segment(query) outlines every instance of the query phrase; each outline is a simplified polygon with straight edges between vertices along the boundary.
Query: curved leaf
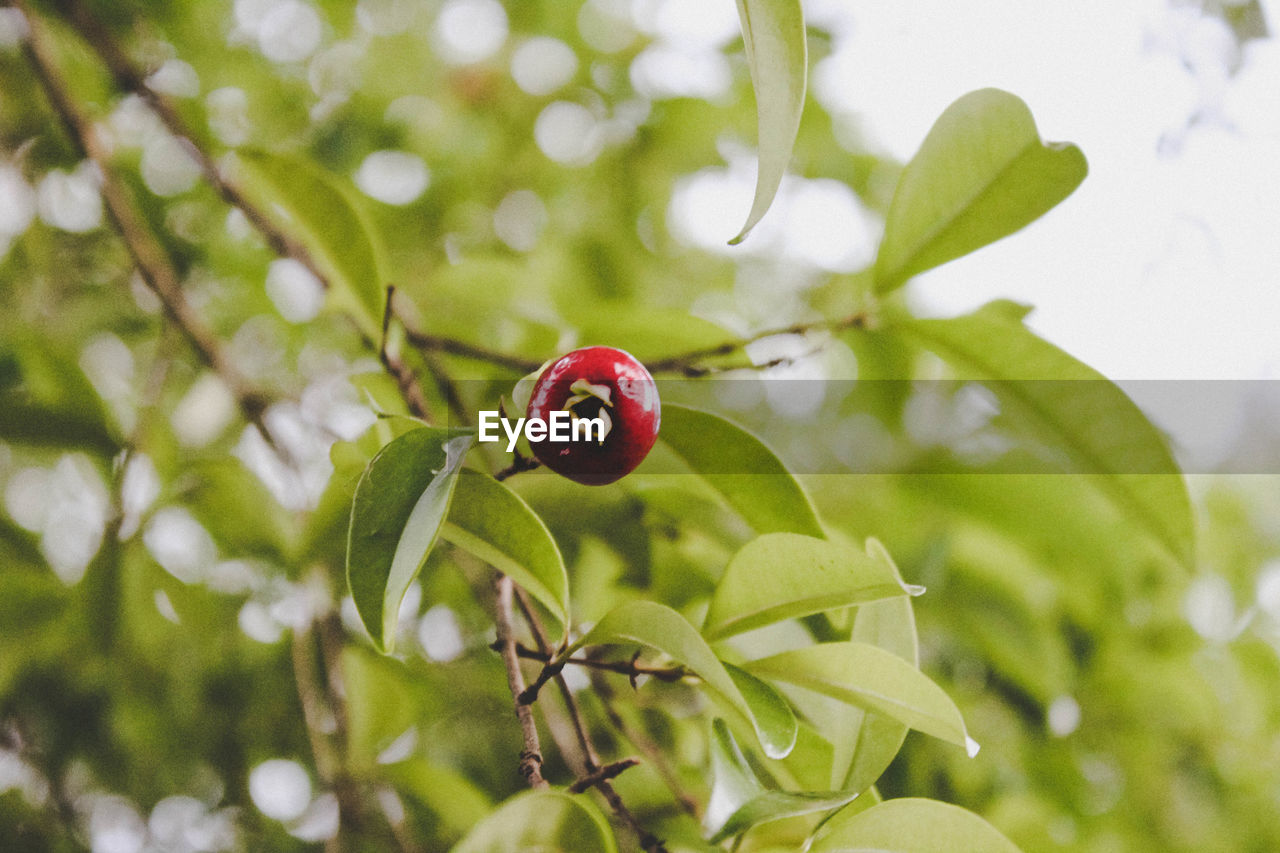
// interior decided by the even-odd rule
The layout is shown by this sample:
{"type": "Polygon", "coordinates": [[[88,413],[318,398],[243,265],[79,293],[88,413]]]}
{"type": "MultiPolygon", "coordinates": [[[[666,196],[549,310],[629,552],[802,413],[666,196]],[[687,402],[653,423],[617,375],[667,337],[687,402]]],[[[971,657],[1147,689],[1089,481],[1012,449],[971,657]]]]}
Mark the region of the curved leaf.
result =
{"type": "Polygon", "coordinates": [[[740,233],[729,242],[736,244],[742,241],[763,216],[771,204],[787,168],[798,131],[804,103],[807,77],[807,45],[804,19],[800,0],[737,0],[746,54],[756,95],[758,119],[758,178],[751,211],[740,233]]]}
{"type": "Polygon", "coordinates": [[[754,539],[737,552],[730,562],[711,599],[703,630],[708,640],[716,640],[785,620],[870,601],[904,595],[908,592],[889,566],[855,549],[821,539],[790,533],[770,533],[754,539]]]}
{"type": "Polygon", "coordinates": [[[933,800],[918,798],[891,799],[845,818],[840,813],[823,825],[808,853],[854,853],[861,851],[880,853],[1019,853],[1019,848],[978,815],[956,806],[933,800]]]}
{"type": "Polygon", "coordinates": [[[380,323],[385,297],[386,277],[382,251],[365,216],[336,177],[318,167],[309,159],[242,149],[236,155],[241,172],[246,173],[252,188],[277,211],[283,211],[290,219],[282,226],[303,245],[327,276],[332,303],[356,317],[362,330],[375,335],[380,323]]]}
{"type": "Polygon", "coordinates": [[[379,649],[387,653],[393,649],[400,602],[424,563],[444,521],[462,460],[472,443],[472,437],[441,429],[425,428],[412,430],[391,441],[372,459],[356,486],[351,512],[347,546],[347,582],[362,621],[379,649]]]}
{"type": "Polygon", "coordinates": [[[543,522],[521,498],[505,486],[487,475],[464,468],[459,475],[448,517],[441,531],[441,537],[478,557],[509,576],[546,607],[562,626],[568,627],[569,580],[559,548],[543,522]]]}
{"type": "Polygon", "coordinates": [[[619,606],[608,613],[581,639],[560,656],[565,657],[580,648],[589,645],[636,643],[656,649],[697,675],[711,692],[751,723],[766,755],[772,758],[784,758],[795,745],[796,721],[785,701],[780,709],[760,692],[755,692],[749,700],[734,678],[691,624],[679,613],[664,605],[648,601],[634,601],[619,606]],[[770,710],[757,712],[763,701],[770,710]]]}
{"type": "Polygon", "coordinates": [[[758,533],[789,532],[821,538],[824,534],[815,510],[806,492],[773,452],[757,438],[731,422],[711,413],[664,402],[660,438],[733,507],[758,533]]]}
{"type": "Polygon", "coordinates": [[[968,737],[960,712],[942,688],[901,657],[867,643],[837,642],[819,644],[782,653],[745,664],[748,670],[758,676],[800,686],[897,720],[910,727],[973,750],[975,746],[968,737]]]}
{"type": "Polygon", "coordinates": [[[1085,178],[1088,168],[1082,151],[1070,143],[1042,143],[1030,110],[1020,98],[998,89],[984,89],[962,96],[943,112],[902,174],[885,222],[885,231],[874,267],[877,291],[891,291],[916,274],[959,257],[1021,229],[1066,198],[1085,178]]]}
{"type": "Polygon", "coordinates": [[[451,849],[451,853],[512,853],[516,851],[565,851],[597,851],[601,853],[617,853],[616,839],[606,819],[589,799],[554,790],[535,790],[517,794],[473,828],[471,832],[451,849]]]}
{"type": "Polygon", "coordinates": [[[798,722],[793,710],[782,695],[773,685],[730,663],[722,661],[722,665],[744,698],[753,718],[763,730],[777,733],[777,741],[784,753],[790,754],[795,747],[798,735],[798,722]]]}
{"type": "Polygon", "coordinates": [[[1065,452],[1097,489],[1180,562],[1189,566],[1194,556],[1194,520],[1186,486],[1166,440],[1141,411],[1118,387],[1094,370],[1036,335],[1009,313],[1006,303],[992,303],[969,315],[947,319],[897,319],[891,325],[949,363],[960,379],[979,380],[997,396],[1005,409],[1007,423],[1029,430],[1036,439],[1065,452]]]}
{"type": "Polygon", "coordinates": [[[757,824],[838,808],[851,801],[857,795],[850,792],[793,792],[768,789],[755,774],[723,720],[717,719],[713,722],[713,734],[710,746],[713,784],[704,821],[706,829],[714,832],[708,843],[717,844],[727,838],[741,834],[757,824]]]}

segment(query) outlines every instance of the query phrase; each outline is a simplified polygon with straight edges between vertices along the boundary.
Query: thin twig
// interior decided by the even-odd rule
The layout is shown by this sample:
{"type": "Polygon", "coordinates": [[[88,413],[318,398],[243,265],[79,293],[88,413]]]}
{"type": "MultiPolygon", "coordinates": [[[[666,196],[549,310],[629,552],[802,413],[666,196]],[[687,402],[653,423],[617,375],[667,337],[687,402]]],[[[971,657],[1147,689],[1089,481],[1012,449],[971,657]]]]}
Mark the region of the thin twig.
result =
{"type": "Polygon", "coordinates": [[[523,735],[523,749],[521,753],[519,767],[521,774],[532,788],[544,788],[549,786],[541,772],[543,758],[537,729],[530,706],[519,702],[517,697],[524,691],[524,681],[516,651],[512,606],[514,585],[510,578],[504,575],[497,580],[496,609],[496,624],[498,638],[516,713],[523,735]]]}
{"type": "Polygon", "coordinates": [[[510,465],[494,474],[494,478],[499,481],[505,480],[519,473],[534,470],[541,467],[541,462],[533,457],[527,457],[522,454],[517,453],[510,465]]]}
{"type": "Polygon", "coordinates": [[[27,22],[29,35],[24,44],[24,51],[52,106],[78,150],[95,165],[101,177],[101,192],[109,217],[124,243],[134,264],[148,288],[158,297],[167,315],[181,330],[203,363],[216,373],[229,389],[246,419],[257,427],[268,442],[275,445],[263,419],[268,397],[250,386],[227,356],[219,340],[207,327],[187,301],[182,289],[180,276],[169,253],[148,227],[131,194],[112,169],[109,153],[98,137],[95,127],[72,97],[53,59],[42,22],[30,12],[24,0],[10,0],[9,4],[20,10],[27,22]]]}
{"type": "Polygon", "coordinates": [[[600,767],[574,782],[569,788],[570,792],[576,794],[581,793],[619,776],[624,771],[641,763],[639,759],[634,757],[628,757],[600,767]]]}
{"type": "MultiPolygon", "coordinates": [[[[663,841],[647,830],[625,804],[607,777],[602,777],[591,782],[591,786],[597,789],[608,803],[615,814],[634,831],[642,848],[649,853],[667,853],[663,841]]],[[[599,760],[583,715],[563,675],[558,672],[554,677],[565,703],[587,760],[588,770],[593,773],[599,769],[599,760]]],[[[516,587],[522,612],[525,617],[540,653],[552,657],[553,651],[545,628],[525,590],[516,587]]]]}
{"type": "Polygon", "coordinates": [[[394,315],[393,300],[396,289],[394,285],[388,285],[386,292],[386,299],[381,326],[381,338],[379,344],[379,359],[386,371],[396,382],[402,397],[411,413],[422,420],[429,420],[425,399],[413,371],[401,360],[390,355],[387,348],[390,325],[394,315]]]}
{"type": "MultiPolygon", "coordinates": [[[[726,342],[715,346],[691,350],[684,353],[648,362],[646,366],[651,373],[668,372],[677,372],[695,376],[704,375],[712,369],[697,364],[707,359],[731,355],[760,340],[779,335],[797,335],[819,330],[838,331],[849,328],[865,328],[869,321],[867,313],[859,312],[834,322],[824,321],[794,324],[788,327],[760,332],[746,339],[726,342]]],[[[783,363],[786,359],[775,362],[783,363]]]]}
{"type": "MultiPolygon", "coordinates": [[[[686,677],[690,674],[683,666],[667,667],[650,667],[639,663],[637,657],[625,662],[619,661],[609,661],[588,657],[571,657],[559,662],[558,670],[562,670],[563,666],[570,664],[597,670],[611,672],[625,675],[634,682],[639,676],[649,676],[665,682],[676,682],[686,677]]],[[[552,658],[545,653],[517,643],[517,654],[522,658],[546,663],[552,658]]],[[[553,672],[544,682],[554,676],[553,672]]],[[[498,650],[494,643],[494,651],[498,650]]]]}
{"type": "Polygon", "coordinates": [[[613,705],[614,689],[599,672],[592,672],[590,676],[592,685],[610,723],[618,732],[642,752],[663,779],[681,809],[696,819],[700,819],[700,810],[697,801],[684,790],[678,775],[660,746],[645,732],[639,731],[627,722],[613,705]]]}
{"type": "Polygon", "coordinates": [[[452,338],[425,333],[406,326],[406,340],[417,349],[424,352],[438,352],[482,362],[488,363],[522,373],[529,373],[541,367],[540,362],[492,350],[452,338]]]}

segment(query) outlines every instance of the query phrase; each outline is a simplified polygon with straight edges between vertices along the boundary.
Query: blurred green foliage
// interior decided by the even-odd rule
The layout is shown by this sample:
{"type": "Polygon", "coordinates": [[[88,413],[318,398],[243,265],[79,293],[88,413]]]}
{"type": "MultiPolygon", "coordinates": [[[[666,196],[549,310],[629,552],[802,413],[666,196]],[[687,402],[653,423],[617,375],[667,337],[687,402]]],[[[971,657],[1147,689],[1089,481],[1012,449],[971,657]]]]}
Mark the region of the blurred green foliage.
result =
{"type": "MultiPolygon", "coordinates": [[[[656,39],[620,3],[519,2],[504,7],[508,33],[478,61],[452,61],[440,2],[87,3],[113,40],[166,87],[200,146],[220,157],[241,150],[240,173],[285,225],[306,225],[354,296],[312,316],[296,303],[310,292],[174,150],[138,98],[119,92],[94,52],[66,22],[72,3],[31,3],[48,27],[65,81],[99,124],[116,166],[182,275],[185,294],[246,378],[274,400],[265,420],[281,438],[283,462],[261,441],[144,287],[108,220],[61,182],[80,162],[14,37],[0,45],[0,167],[28,189],[4,191],[39,214],[0,242],[0,847],[25,851],[89,850],[110,829],[146,850],[308,850],[326,839],[343,850],[448,849],[523,785],[515,767],[522,743],[492,635],[490,568],[456,547],[436,548],[401,610],[396,657],[377,655],[344,591],[347,509],[363,464],[400,429],[385,419],[358,443],[374,412],[406,413],[372,346],[384,284],[395,283],[410,325],[537,364],[576,344],[609,343],[654,360],[779,328],[862,313],[899,322],[810,332],[791,342],[819,377],[1017,379],[1025,328],[1000,305],[1004,372],[983,376],[928,344],[904,294],[873,298],[871,269],[834,271],[782,253],[764,226],[735,251],[692,240],[671,199],[692,175],[721,174],[755,144],[755,103],[740,39],[707,50],[731,81],[720,97],[665,96],[635,70],[656,39]],[[381,202],[356,188],[368,156],[387,149],[416,156],[430,173],[424,190],[402,205],[381,202]],[[559,39],[577,61],[551,91],[530,95],[511,76],[516,52],[542,35],[559,39]],[[272,803],[254,790],[255,771],[274,758],[297,762],[312,782],[301,803],[272,803]],[[549,158],[537,130],[556,103],[588,118],[570,163],[549,158]],[[340,233],[333,194],[353,205],[373,236],[340,233]],[[314,13],[316,43],[280,62],[263,45],[302,40],[314,13]]],[[[908,473],[803,476],[831,535],[883,541],[909,582],[929,588],[914,604],[922,670],[945,686],[983,750],[972,760],[959,748],[913,733],[877,785],[881,797],[934,797],[979,813],[1026,850],[1081,851],[1280,849],[1280,666],[1279,501],[1274,477],[1193,477],[1195,556],[1176,474],[1154,474],[1161,516],[1140,518],[1085,476],[1008,474],[1004,457],[973,453],[964,432],[929,438],[912,432],[908,386],[869,383],[790,421],[761,402],[741,412],[743,422],[765,422],[781,456],[855,441],[908,473]]],[[[700,617],[728,563],[769,507],[725,484],[641,471],[593,491],[536,471],[509,481],[552,533],[568,567],[576,623],[596,622],[616,606],[645,599],[700,617]]],[[[712,732],[704,694],[687,684],[610,678],[577,694],[605,758],[634,754],[610,713],[667,757],[667,776],[650,760],[615,780],[624,801],[673,850],[707,850],[700,824],[679,808],[671,782],[704,807],[711,793],[712,732]]],[[[840,183],[874,219],[886,217],[901,167],[858,146],[856,125],[810,101],[803,117],[791,172],[840,183]]],[[[494,407],[521,371],[445,353],[426,360],[392,334],[392,342],[420,378],[430,413],[445,423],[447,401],[433,370],[456,377],[469,408],[494,407]]],[[[803,814],[751,829],[739,850],[796,849],[815,821],[803,814]]],[[[604,801],[551,795],[567,839],[599,834],[604,801]]],[[[559,698],[544,697],[546,776],[561,785],[573,777],[547,732],[566,726],[559,698]]],[[[1020,446],[1060,448],[1053,421],[1010,433],[1020,446]]],[[[796,621],[752,639],[756,658],[787,643],[796,621]]],[[[741,349],[703,360],[716,368],[749,364],[741,349]]],[[[485,447],[469,458],[491,472],[507,462],[485,447]]],[[[746,209],[726,209],[720,230],[730,238],[746,209]]],[[[811,26],[810,54],[823,54],[830,34],[811,26]]],[[[962,344],[976,320],[945,327],[962,344]]],[[[502,808],[538,811],[531,795],[502,808]]]]}

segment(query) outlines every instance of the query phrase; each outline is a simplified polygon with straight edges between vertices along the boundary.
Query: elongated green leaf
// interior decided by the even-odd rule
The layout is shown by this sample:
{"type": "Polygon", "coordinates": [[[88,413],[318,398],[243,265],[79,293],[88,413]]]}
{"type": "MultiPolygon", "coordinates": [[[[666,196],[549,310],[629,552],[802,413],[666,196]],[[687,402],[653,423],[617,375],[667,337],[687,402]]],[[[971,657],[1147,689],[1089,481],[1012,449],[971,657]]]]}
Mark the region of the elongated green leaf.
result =
{"type": "Polygon", "coordinates": [[[855,549],[836,543],[792,533],[770,533],[752,540],[733,557],[712,597],[703,630],[708,640],[717,640],[780,621],[870,601],[908,594],[906,587],[900,583],[889,566],[855,549]]]}
{"type": "Polygon", "coordinates": [[[1001,303],[992,303],[969,315],[948,319],[924,320],[903,318],[892,322],[897,329],[951,364],[958,378],[978,380],[988,387],[1004,406],[1005,423],[1027,430],[1034,438],[1065,453],[1074,465],[1128,517],[1185,566],[1190,564],[1194,550],[1193,516],[1186,485],[1164,437],[1120,389],[1094,370],[1031,332],[1001,303]]]}
{"type": "Polygon", "coordinates": [[[746,54],[756,95],[758,119],[758,178],[751,211],[741,231],[731,242],[735,244],[742,241],[763,216],[771,204],[787,168],[798,131],[804,104],[807,76],[807,46],[804,19],[800,0],[738,0],[737,4],[743,33],[746,54]]]}
{"type": "Polygon", "coordinates": [[[381,249],[366,218],[339,179],[315,165],[312,160],[253,150],[240,150],[237,154],[240,170],[245,173],[255,194],[289,217],[289,221],[281,223],[286,232],[300,241],[325,273],[329,283],[331,305],[352,314],[366,333],[376,334],[382,316],[386,285],[386,274],[381,249]]]}
{"type": "Polygon", "coordinates": [[[875,646],[853,641],[819,644],[782,653],[746,664],[745,668],[757,676],[803,687],[893,718],[912,728],[971,749],[975,747],[968,738],[959,710],[939,686],[902,658],[875,646]]]}
{"type": "MultiPolygon", "coordinates": [[[[859,792],[867,790],[887,768],[900,749],[909,728],[897,720],[808,689],[789,685],[785,692],[800,713],[820,731],[831,747],[828,784],[832,789],[859,792]]],[[[918,668],[916,631],[911,600],[904,595],[863,604],[857,607],[850,631],[852,640],[877,646],[897,655],[918,668]]],[[[901,575],[885,549],[876,539],[869,539],[866,545],[867,556],[883,565],[902,583],[901,575]]]]}
{"type": "Polygon", "coordinates": [[[837,814],[819,830],[808,853],[1019,853],[1019,849],[1001,833],[980,817],[960,807],[933,800],[918,798],[890,799],[869,809],[845,817],[843,813],[837,814]]]}
{"type": "Polygon", "coordinates": [[[564,627],[568,627],[569,587],[568,576],[558,546],[543,522],[521,498],[502,484],[485,474],[466,469],[460,471],[448,517],[440,535],[446,540],[468,551],[511,577],[546,607],[564,627]]]}
{"type": "MultiPolygon", "coordinates": [[[[832,787],[861,791],[874,784],[887,768],[902,746],[908,730],[899,720],[878,714],[858,711],[863,715],[857,724],[841,731],[855,732],[854,738],[836,736],[834,744],[832,787]],[[833,777],[843,768],[845,772],[842,782],[837,783],[833,777]]],[[[871,644],[897,655],[918,668],[918,638],[911,599],[905,597],[874,602],[858,607],[851,636],[854,641],[871,644]]],[[[879,541],[873,538],[866,542],[867,553],[871,558],[888,566],[897,580],[902,583],[901,574],[889,553],[879,541]]],[[[845,705],[851,711],[857,711],[851,706],[845,705]]]]}
{"type": "Polygon", "coordinates": [[[412,430],[391,441],[373,458],[357,485],[352,506],[347,549],[347,581],[361,619],[379,649],[389,653],[393,648],[399,607],[407,589],[423,565],[446,516],[461,462],[473,439],[442,429],[425,428],[412,430]]]}
{"type": "Polygon", "coordinates": [[[798,722],[792,709],[780,692],[772,685],[735,665],[722,661],[722,665],[742,695],[751,713],[751,717],[762,730],[775,733],[782,750],[789,754],[794,749],[798,734],[798,722]]]}
{"type": "Polygon", "coordinates": [[[514,853],[518,851],[565,851],[591,851],[601,853],[617,853],[616,840],[608,822],[595,805],[585,796],[573,796],[557,790],[537,790],[524,792],[513,797],[480,823],[452,849],[452,853],[514,853]]]}
{"type": "Polygon", "coordinates": [[[588,645],[635,643],[651,647],[665,654],[701,678],[708,690],[751,723],[766,754],[773,758],[785,757],[795,744],[796,722],[793,714],[771,705],[767,713],[757,713],[752,704],[760,705],[764,694],[755,694],[750,700],[744,695],[737,682],[692,625],[679,613],[664,605],[648,601],[634,601],[619,606],[608,613],[581,639],[570,648],[566,654],[588,645]]]}
{"type": "Polygon", "coordinates": [[[717,719],[713,722],[713,734],[711,742],[711,758],[713,785],[703,825],[715,834],[708,840],[712,844],[717,844],[727,838],[738,835],[758,824],[837,808],[851,801],[856,794],[843,792],[794,792],[769,789],[755,774],[723,720],[717,719]]]}
{"type": "Polygon", "coordinates": [[[755,437],[736,425],[716,415],[674,404],[664,404],[660,438],[733,507],[758,533],[789,532],[821,538],[824,534],[810,499],[799,483],[772,451],[755,437]]]}
{"type": "Polygon", "coordinates": [[[1019,230],[1065,199],[1086,177],[1088,166],[1082,151],[1068,143],[1043,143],[1027,105],[1014,95],[995,89],[982,89],[961,97],[943,112],[903,172],[889,211],[875,267],[875,282],[880,293],[895,289],[911,276],[961,256],[1019,230]]]}

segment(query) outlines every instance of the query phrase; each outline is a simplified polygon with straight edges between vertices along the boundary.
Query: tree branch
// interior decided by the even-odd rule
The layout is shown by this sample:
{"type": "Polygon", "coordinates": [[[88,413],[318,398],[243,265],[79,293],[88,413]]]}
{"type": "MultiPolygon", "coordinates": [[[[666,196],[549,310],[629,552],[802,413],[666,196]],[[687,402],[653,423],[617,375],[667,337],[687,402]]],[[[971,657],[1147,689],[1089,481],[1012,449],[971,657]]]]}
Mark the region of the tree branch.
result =
{"type": "MultiPolygon", "coordinates": [[[[819,330],[838,331],[850,328],[867,328],[870,317],[864,312],[858,312],[835,322],[823,321],[796,324],[780,329],[764,331],[743,340],[729,341],[716,346],[692,350],[676,355],[651,361],[646,366],[651,373],[668,372],[678,372],[689,377],[697,377],[711,373],[712,369],[697,363],[713,358],[727,356],[743,350],[749,345],[763,339],[779,335],[797,335],[819,330]]],[[[764,365],[752,365],[757,368],[772,366],[790,360],[783,358],[764,365]]]]}
{"type": "Polygon", "coordinates": [[[503,574],[497,581],[496,610],[497,635],[516,714],[522,730],[524,745],[520,758],[519,770],[532,788],[547,788],[548,784],[540,772],[543,758],[537,729],[530,706],[520,702],[518,698],[524,690],[524,682],[516,650],[512,606],[514,582],[503,574]]]}
{"type": "MultiPolygon", "coordinates": [[[[613,777],[600,774],[599,759],[581,710],[562,674],[557,670],[554,678],[568,710],[585,757],[589,774],[582,781],[590,780],[587,786],[596,788],[606,800],[615,814],[635,832],[643,849],[649,853],[667,853],[663,841],[648,831],[626,805],[609,780],[613,777]]],[[[540,653],[551,659],[553,652],[546,631],[526,592],[516,586],[520,606],[540,653]]]]}
{"type": "MultiPolygon", "coordinates": [[[[589,657],[572,657],[560,662],[557,671],[562,670],[563,665],[571,664],[601,671],[606,671],[626,675],[634,683],[639,676],[649,676],[665,682],[674,682],[687,677],[690,673],[683,667],[651,667],[638,663],[638,656],[626,662],[601,660],[589,657]]],[[[553,657],[543,652],[529,648],[521,644],[517,644],[517,655],[522,658],[547,663],[553,657]]],[[[543,683],[554,677],[553,673],[543,679],[543,683]]],[[[498,650],[495,643],[493,649],[498,650]]]]}
{"type": "Polygon", "coordinates": [[[169,253],[148,227],[127,187],[121,182],[111,166],[109,153],[98,137],[95,127],[72,97],[52,57],[42,22],[30,12],[24,0],[8,0],[8,4],[19,10],[27,21],[29,35],[24,44],[24,52],[50,103],[79,152],[95,165],[101,177],[101,192],[110,220],[123,241],[134,264],[148,288],[159,298],[166,314],[180,329],[202,362],[219,376],[229,389],[246,419],[257,427],[269,443],[275,444],[263,420],[268,397],[250,386],[226,355],[219,340],[206,326],[187,301],[182,289],[180,276],[169,253]]]}

